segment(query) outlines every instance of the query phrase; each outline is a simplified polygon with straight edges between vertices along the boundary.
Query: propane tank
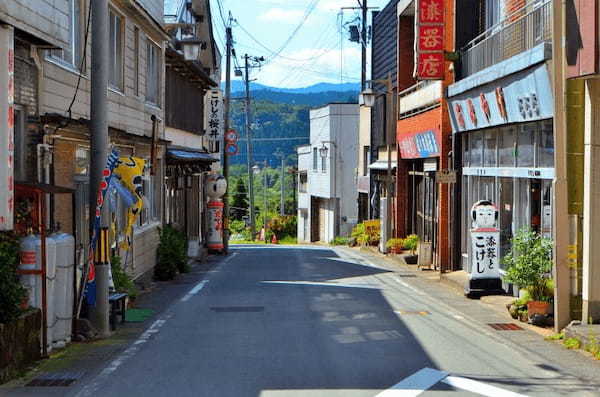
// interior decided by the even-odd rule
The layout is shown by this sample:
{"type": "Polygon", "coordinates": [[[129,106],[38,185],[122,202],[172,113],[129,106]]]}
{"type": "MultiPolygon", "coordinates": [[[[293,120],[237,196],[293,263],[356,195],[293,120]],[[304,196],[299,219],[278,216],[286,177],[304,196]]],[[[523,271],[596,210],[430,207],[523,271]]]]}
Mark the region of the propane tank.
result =
{"type": "MultiPolygon", "coordinates": [[[[19,270],[39,270],[37,258],[36,243],[38,237],[31,233],[20,240],[20,261],[19,270]]],[[[39,276],[35,275],[20,275],[20,279],[21,283],[27,291],[28,297],[28,304],[32,307],[38,307],[40,306],[36,303],[42,300],[37,300],[41,292],[36,286],[39,286],[39,276]]],[[[41,267],[41,262],[39,262],[39,263],[41,267]]]]}
{"type": "MultiPolygon", "coordinates": [[[[56,267],[57,247],[55,239],[51,236],[47,236],[46,239],[46,296],[47,312],[47,333],[48,351],[51,351],[52,347],[52,342],[54,338],[54,332],[56,328],[57,319],[56,316],[56,295],[55,291],[57,271],[56,267]]],[[[41,238],[40,241],[40,253],[39,257],[41,257],[41,238]]]]}
{"type": "Polygon", "coordinates": [[[71,336],[71,331],[74,293],[73,288],[75,239],[72,235],[62,232],[56,232],[50,236],[56,243],[56,275],[54,291],[55,312],[56,322],[52,340],[54,347],[63,347],[66,343],[70,342],[71,336]]]}

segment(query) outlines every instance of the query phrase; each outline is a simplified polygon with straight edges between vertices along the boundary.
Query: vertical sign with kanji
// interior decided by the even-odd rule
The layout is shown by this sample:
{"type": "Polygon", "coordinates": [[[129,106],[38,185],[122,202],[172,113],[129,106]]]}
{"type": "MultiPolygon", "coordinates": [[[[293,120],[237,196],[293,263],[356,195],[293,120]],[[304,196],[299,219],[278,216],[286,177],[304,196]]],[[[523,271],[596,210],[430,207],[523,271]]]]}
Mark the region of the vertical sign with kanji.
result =
{"type": "Polygon", "coordinates": [[[471,211],[471,215],[473,222],[473,227],[471,230],[471,266],[470,279],[493,279],[500,278],[499,267],[499,247],[500,231],[497,226],[498,220],[498,211],[495,205],[489,201],[485,200],[481,200],[474,204],[471,211]]]}
{"type": "Polygon", "coordinates": [[[14,31],[12,27],[4,25],[0,27],[0,187],[0,230],[13,230],[14,199],[14,176],[13,172],[14,140],[14,31]]]}
{"type": "Polygon", "coordinates": [[[414,77],[419,80],[438,80],[444,78],[444,0],[417,0],[416,4],[415,43],[415,64],[414,77]]]}
{"type": "Polygon", "coordinates": [[[208,136],[209,150],[212,153],[219,152],[220,145],[219,144],[223,130],[223,98],[222,91],[218,89],[214,89],[212,90],[208,90],[205,96],[205,107],[204,128],[208,136]]]}

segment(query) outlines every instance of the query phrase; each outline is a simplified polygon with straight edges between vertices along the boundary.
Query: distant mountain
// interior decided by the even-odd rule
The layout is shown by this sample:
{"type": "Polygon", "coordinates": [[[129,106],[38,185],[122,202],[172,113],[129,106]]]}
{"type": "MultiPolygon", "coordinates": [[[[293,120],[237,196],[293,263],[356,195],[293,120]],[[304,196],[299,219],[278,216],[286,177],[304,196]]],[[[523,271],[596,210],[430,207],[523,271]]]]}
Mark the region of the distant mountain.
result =
{"type": "MultiPolygon", "coordinates": [[[[266,90],[274,92],[293,93],[307,94],[314,93],[319,93],[331,91],[340,92],[354,92],[358,93],[360,90],[360,83],[318,83],[307,87],[293,88],[281,88],[268,86],[258,83],[250,82],[250,89],[253,93],[257,91],[266,90]]],[[[231,85],[231,91],[234,93],[245,91],[245,83],[241,80],[232,80],[231,85]]],[[[221,81],[221,88],[225,90],[225,83],[221,81]]]]}

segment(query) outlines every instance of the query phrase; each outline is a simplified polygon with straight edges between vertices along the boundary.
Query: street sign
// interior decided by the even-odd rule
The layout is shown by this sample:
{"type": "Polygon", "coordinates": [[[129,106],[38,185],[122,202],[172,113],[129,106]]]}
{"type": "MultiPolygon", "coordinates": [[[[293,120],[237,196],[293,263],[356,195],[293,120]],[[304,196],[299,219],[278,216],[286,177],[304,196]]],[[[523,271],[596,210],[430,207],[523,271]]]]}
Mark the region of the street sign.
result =
{"type": "Polygon", "coordinates": [[[443,169],[436,172],[436,182],[438,183],[445,184],[456,183],[456,171],[453,170],[443,169]]]}
{"type": "Polygon", "coordinates": [[[238,135],[236,131],[232,129],[229,129],[225,135],[225,141],[226,139],[227,143],[234,144],[236,143],[238,139],[238,135]]]}
{"type": "Polygon", "coordinates": [[[236,144],[234,143],[227,143],[225,147],[225,153],[228,155],[233,156],[231,155],[236,155],[238,151],[238,148],[236,144]]]}

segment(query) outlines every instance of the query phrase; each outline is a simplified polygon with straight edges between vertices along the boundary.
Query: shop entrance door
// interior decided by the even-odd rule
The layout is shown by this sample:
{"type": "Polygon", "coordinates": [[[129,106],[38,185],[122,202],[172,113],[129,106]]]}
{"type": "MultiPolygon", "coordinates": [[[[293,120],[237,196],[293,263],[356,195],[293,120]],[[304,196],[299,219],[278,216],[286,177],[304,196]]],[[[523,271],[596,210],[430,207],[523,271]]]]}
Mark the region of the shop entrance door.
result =
{"type": "Polygon", "coordinates": [[[431,264],[436,252],[437,208],[437,185],[435,181],[435,172],[423,172],[421,177],[418,179],[416,203],[416,231],[419,236],[421,245],[419,264],[431,264]]]}

